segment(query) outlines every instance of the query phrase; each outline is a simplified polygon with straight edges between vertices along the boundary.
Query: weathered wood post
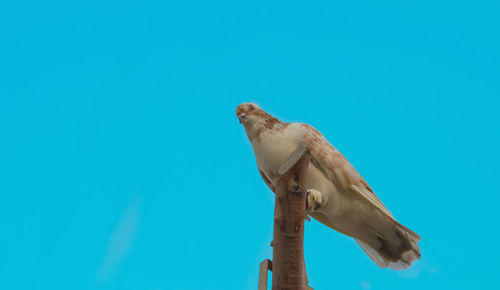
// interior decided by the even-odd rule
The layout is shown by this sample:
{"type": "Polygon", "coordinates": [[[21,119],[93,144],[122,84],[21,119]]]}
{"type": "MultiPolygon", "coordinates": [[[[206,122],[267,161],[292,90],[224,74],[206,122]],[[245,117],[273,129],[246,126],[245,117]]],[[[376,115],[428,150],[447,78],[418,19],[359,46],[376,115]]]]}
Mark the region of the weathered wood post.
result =
{"type": "Polygon", "coordinates": [[[305,146],[299,146],[289,157],[281,167],[278,173],[279,177],[275,194],[274,233],[273,240],[272,283],[272,290],[285,289],[293,289],[302,290],[307,288],[307,278],[305,266],[303,247],[304,235],[304,223],[305,217],[307,184],[308,176],[309,152],[305,146]]]}
{"type": "Polygon", "coordinates": [[[267,289],[267,271],[272,270],[272,290],[285,289],[298,289],[296,290],[313,289],[308,284],[303,250],[304,230],[304,222],[306,215],[306,200],[309,158],[310,154],[305,146],[299,146],[288,158],[280,168],[278,172],[279,177],[275,194],[274,231],[272,246],[273,246],[273,261],[265,260],[260,264],[259,285],[258,289],[263,290],[267,289]]]}
{"type": "Polygon", "coordinates": [[[260,263],[259,278],[258,290],[267,290],[268,276],[268,270],[271,270],[272,272],[272,262],[268,259],[267,259],[260,263]]]}

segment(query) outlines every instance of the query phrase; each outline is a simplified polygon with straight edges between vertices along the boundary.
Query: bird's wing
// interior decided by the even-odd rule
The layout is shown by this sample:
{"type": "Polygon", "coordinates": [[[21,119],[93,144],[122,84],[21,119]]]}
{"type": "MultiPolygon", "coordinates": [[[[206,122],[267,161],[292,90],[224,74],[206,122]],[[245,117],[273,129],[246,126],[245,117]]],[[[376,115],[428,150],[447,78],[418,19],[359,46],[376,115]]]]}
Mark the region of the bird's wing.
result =
{"type": "Polygon", "coordinates": [[[350,189],[383,213],[392,219],[394,219],[392,215],[375,194],[368,184],[353,167],[342,154],[329,143],[324,136],[311,126],[303,123],[304,129],[304,140],[311,153],[311,162],[337,187],[345,189],[350,189]]]}
{"type": "MultiPolygon", "coordinates": [[[[303,139],[311,153],[310,158],[311,162],[337,187],[344,190],[347,194],[354,194],[376,210],[370,211],[363,223],[364,227],[360,228],[357,232],[360,236],[354,238],[375,263],[382,267],[389,267],[396,270],[406,269],[416,260],[420,258],[420,250],[417,243],[421,239],[415,232],[398,223],[389,211],[382,203],[367,183],[345,158],[316,130],[312,127],[304,124],[304,132],[303,139]]],[[[320,221],[335,229],[334,224],[320,216],[320,221]]]]}

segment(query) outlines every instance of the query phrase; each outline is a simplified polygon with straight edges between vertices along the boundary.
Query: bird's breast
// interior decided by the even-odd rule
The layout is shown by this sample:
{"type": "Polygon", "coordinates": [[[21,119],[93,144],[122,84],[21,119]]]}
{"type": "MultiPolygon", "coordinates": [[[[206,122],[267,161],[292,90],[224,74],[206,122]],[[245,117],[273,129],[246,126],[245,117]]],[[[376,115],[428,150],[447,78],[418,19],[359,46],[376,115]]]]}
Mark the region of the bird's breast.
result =
{"type": "Polygon", "coordinates": [[[282,130],[267,130],[260,135],[258,139],[252,142],[253,147],[256,158],[258,168],[262,171],[273,184],[275,184],[276,174],[282,164],[297,147],[300,141],[300,132],[297,132],[293,127],[282,130]]]}

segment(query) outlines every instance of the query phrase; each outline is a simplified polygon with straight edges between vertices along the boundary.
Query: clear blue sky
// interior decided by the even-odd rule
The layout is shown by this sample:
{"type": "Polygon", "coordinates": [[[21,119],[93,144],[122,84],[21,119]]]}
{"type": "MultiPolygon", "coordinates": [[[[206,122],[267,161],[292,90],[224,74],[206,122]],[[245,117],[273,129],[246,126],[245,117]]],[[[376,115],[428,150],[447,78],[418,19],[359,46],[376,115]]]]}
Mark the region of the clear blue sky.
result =
{"type": "Polygon", "coordinates": [[[240,102],[254,101],[283,120],[306,122],[318,128],[357,168],[396,217],[421,235],[422,260],[406,273],[379,269],[354,242],[314,221],[306,224],[305,253],[311,285],[317,289],[491,289],[498,286],[499,237],[500,91],[500,26],[498,1],[341,1],[283,2],[247,1],[3,1],[0,8],[0,289],[15,289],[256,289],[259,262],[271,256],[273,195],[260,179],[251,147],[233,111],[240,102]]]}

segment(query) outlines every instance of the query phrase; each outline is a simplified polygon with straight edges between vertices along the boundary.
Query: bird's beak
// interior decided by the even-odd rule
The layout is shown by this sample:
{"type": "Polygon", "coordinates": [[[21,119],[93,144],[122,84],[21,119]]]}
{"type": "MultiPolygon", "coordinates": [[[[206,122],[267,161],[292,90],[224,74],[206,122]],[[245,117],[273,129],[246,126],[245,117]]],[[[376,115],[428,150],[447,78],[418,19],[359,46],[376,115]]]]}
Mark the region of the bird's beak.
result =
{"type": "Polygon", "coordinates": [[[244,123],[242,122],[246,119],[247,115],[245,113],[241,113],[238,117],[240,123],[244,123]]]}

